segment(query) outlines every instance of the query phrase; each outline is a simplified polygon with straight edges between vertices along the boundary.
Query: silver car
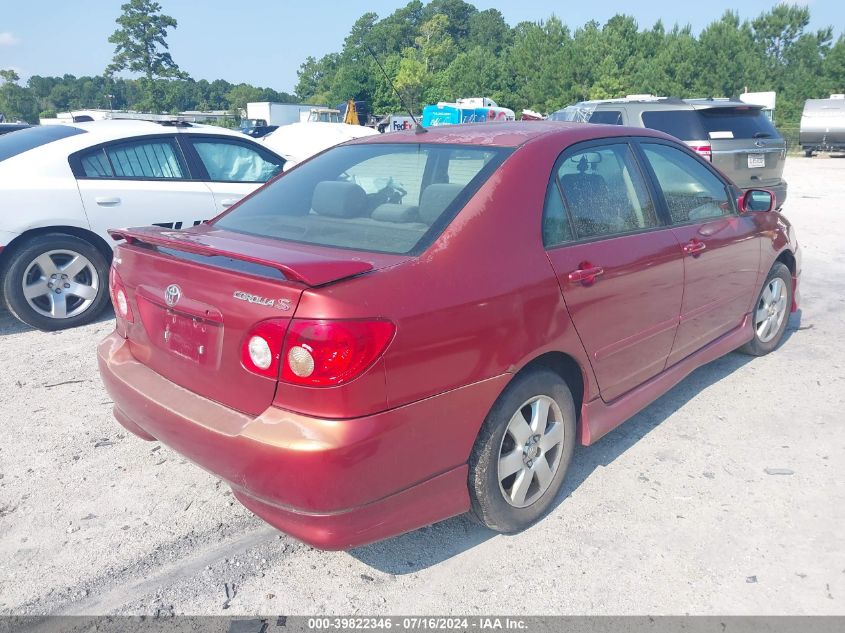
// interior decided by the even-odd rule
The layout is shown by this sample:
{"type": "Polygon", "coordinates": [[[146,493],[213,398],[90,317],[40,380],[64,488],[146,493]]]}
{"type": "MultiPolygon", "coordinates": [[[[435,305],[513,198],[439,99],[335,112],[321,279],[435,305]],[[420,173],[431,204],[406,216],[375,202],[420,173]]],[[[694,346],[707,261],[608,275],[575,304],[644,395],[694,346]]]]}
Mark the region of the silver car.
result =
{"type": "Polygon", "coordinates": [[[787,182],[782,178],[786,153],[786,143],[760,106],[727,99],[681,99],[644,96],[610,100],[581,102],[554,113],[548,118],[558,120],[646,127],[663,131],[683,141],[692,149],[710,161],[743,189],[762,188],[771,190],[777,198],[776,207],[781,208],[787,198],[787,182]]]}

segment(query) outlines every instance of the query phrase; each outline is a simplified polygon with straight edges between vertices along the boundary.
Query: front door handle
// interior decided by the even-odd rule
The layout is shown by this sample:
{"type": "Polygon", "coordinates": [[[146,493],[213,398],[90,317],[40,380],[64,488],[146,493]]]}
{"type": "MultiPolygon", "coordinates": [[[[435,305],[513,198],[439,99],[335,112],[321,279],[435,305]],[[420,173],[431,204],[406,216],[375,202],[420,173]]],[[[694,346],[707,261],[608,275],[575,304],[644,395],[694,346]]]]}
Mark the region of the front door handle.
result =
{"type": "Polygon", "coordinates": [[[570,282],[580,282],[588,285],[595,281],[595,278],[604,274],[604,269],[599,266],[583,265],[578,269],[573,271],[568,274],[568,278],[570,282]]]}
{"type": "Polygon", "coordinates": [[[122,198],[118,197],[96,197],[95,201],[98,205],[105,206],[112,206],[120,204],[122,198]]]}
{"type": "Polygon", "coordinates": [[[692,238],[688,243],[684,244],[683,249],[684,253],[686,254],[695,256],[700,253],[706,249],[706,244],[698,239],[692,238]]]}
{"type": "Polygon", "coordinates": [[[229,199],[224,199],[221,201],[221,205],[225,208],[227,208],[233,205],[239,201],[239,198],[227,198],[229,199]]]}

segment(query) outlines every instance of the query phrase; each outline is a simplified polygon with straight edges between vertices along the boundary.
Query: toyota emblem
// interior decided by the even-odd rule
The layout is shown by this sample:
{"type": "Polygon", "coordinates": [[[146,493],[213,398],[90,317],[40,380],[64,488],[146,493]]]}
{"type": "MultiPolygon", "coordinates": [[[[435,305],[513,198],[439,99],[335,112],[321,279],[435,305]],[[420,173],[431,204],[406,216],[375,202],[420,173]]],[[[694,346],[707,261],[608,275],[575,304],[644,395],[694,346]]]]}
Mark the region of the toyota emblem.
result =
{"type": "Polygon", "coordinates": [[[181,288],[175,284],[171,284],[165,289],[164,296],[165,301],[168,306],[173,307],[180,299],[182,295],[181,288]]]}

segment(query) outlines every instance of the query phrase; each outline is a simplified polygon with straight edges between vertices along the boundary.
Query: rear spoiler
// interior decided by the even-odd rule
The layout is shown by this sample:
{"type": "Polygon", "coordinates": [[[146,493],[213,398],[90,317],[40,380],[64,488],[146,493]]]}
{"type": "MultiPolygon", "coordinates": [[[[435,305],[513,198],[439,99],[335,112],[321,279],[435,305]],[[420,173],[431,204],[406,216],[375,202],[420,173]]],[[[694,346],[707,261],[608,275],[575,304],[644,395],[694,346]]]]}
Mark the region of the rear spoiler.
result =
{"type": "Polygon", "coordinates": [[[286,279],[314,287],[370,271],[375,268],[370,262],[349,258],[336,258],[301,249],[293,244],[287,246],[282,244],[269,246],[245,240],[226,237],[225,232],[204,233],[179,231],[155,227],[108,230],[113,240],[124,240],[129,244],[143,243],[205,256],[221,256],[265,266],[280,271],[286,279]]]}

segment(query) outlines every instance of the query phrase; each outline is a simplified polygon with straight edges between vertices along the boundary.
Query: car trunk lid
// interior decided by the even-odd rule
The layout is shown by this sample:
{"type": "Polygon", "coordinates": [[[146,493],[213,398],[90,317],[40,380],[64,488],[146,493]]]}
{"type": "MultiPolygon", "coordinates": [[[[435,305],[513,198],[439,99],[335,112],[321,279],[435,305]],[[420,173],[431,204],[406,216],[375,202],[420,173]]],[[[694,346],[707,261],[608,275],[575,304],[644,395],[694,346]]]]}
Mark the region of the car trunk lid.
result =
{"type": "Polygon", "coordinates": [[[272,403],[278,378],[259,375],[245,368],[242,362],[243,348],[256,324],[272,319],[286,329],[306,288],[328,284],[407,259],[403,257],[340,251],[226,232],[205,226],[183,231],[149,228],[112,231],[113,237],[127,240],[115,255],[115,270],[130,300],[134,322],[125,324],[125,333],[135,358],[166,378],[192,392],[253,416],[259,414],[272,403]]]}

